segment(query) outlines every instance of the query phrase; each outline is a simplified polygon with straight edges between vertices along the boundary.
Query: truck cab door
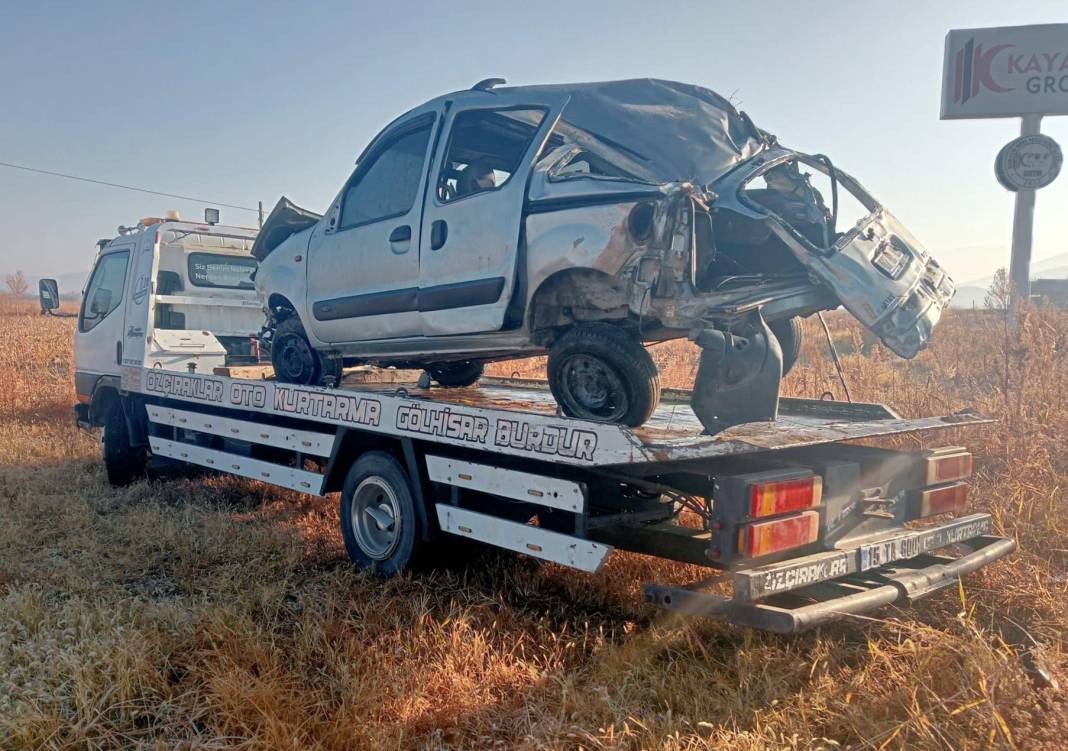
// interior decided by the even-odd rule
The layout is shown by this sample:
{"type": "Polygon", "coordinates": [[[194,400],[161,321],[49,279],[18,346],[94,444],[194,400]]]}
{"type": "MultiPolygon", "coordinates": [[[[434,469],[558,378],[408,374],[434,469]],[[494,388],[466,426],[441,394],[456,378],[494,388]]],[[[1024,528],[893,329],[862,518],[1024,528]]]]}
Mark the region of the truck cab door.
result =
{"type": "Polygon", "coordinates": [[[456,104],[446,117],[446,137],[441,139],[431,176],[432,194],[427,197],[420,236],[419,301],[423,334],[429,336],[486,332],[502,329],[515,284],[527,181],[533,161],[561,107],[506,102],[482,95],[477,105],[456,104]]]}
{"type": "Polygon", "coordinates": [[[128,273],[131,284],[124,309],[122,364],[134,366],[143,366],[148,336],[152,334],[150,323],[153,319],[153,286],[155,259],[155,242],[146,239],[132,250],[128,273]]]}
{"type": "Polygon", "coordinates": [[[80,384],[87,379],[106,375],[119,376],[124,336],[124,315],[122,310],[129,266],[136,246],[132,243],[115,246],[110,246],[99,255],[84,292],[78,319],[78,328],[75,340],[76,381],[80,384]]]}
{"type": "Polygon", "coordinates": [[[432,142],[438,120],[436,111],[428,110],[409,117],[380,134],[361,157],[356,169],[327,214],[312,230],[307,253],[307,319],[311,332],[322,342],[338,343],[419,335],[420,327],[418,305],[420,219],[432,142]]]}

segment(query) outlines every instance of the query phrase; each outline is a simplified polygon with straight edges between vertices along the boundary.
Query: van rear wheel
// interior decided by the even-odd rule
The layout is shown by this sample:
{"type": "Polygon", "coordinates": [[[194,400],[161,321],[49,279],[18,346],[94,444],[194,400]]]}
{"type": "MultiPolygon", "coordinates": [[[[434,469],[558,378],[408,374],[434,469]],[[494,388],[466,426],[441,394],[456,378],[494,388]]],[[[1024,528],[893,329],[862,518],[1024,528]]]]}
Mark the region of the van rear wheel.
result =
{"type": "Polygon", "coordinates": [[[427,366],[426,371],[435,382],[444,387],[466,387],[474,384],[482,377],[484,370],[484,363],[477,361],[461,361],[463,362],[445,363],[427,366]]]}

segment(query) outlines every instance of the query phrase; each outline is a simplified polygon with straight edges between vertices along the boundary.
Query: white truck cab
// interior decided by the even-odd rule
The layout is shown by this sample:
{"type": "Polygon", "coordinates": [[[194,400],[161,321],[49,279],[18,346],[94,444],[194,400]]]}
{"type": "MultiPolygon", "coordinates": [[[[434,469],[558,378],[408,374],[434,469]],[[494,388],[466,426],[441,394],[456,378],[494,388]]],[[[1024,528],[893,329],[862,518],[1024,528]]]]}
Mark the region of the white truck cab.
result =
{"type": "MultiPolygon", "coordinates": [[[[220,366],[257,363],[259,353],[253,339],[263,326],[263,313],[252,282],[258,262],[249,254],[258,230],[203,222],[181,221],[173,211],[166,218],[144,217],[133,227],[120,227],[118,237],[98,241],[98,254],[82,295],[75,338],[75,381],[80,421],[101,425],[110,393],[118,388],[123,365],[208,374],[220,366]]],[[[58,306],[58,293],[45,295],[46,287],[56,288],[54,282],[42,283],[42,309],[50,310],[58,306]]]]}

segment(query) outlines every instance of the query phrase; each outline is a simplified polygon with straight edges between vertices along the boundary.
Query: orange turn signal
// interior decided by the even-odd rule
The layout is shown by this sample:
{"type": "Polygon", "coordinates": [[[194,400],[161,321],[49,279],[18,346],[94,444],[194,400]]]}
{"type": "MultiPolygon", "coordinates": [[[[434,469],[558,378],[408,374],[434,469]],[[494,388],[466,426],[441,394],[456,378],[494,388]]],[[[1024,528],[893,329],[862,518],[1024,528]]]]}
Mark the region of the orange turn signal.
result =
{"type": "Polygon", "coordinates": [[[946,486],[922,491],[919,498],[919,517],[926,517],[944,513],[958,513],[964,510],[967,500],[968,483],[958,482],[946,486]]]}
{"type": "Polygon", "coordinates": [[[814,510],[805,512],[780,519],[752,523],[740,529],[738,543],[740,555],[755,558],[791,548],[813,543],[818,539],[819,529],[819,513],[814,510]]]}
{"type": "Polygon", "coordinates": [[[805,478],[753,483],[750,487],[749,515],[751,519],[806,509],[820,505],[822,497],[822,478],[818,475],[812,475],[805,478]]]}

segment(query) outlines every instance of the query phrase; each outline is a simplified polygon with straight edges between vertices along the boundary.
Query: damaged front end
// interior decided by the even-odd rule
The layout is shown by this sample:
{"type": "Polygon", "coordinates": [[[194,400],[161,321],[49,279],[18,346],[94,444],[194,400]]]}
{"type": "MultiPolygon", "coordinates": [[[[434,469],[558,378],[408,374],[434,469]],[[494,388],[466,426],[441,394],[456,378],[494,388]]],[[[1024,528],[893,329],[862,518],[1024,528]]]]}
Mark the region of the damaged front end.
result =
{"type": "MultiPolygon", "coordinates": [[[[736,424],[775,419],[785,353],[796,358],[796,341],[783,347],[775,333],[792,319],[842,305],[896,353],[910,359],[926,346],[933,328],[954,292],[953,282],[906,228],[849,176],[836,169],[827,158],[800,154],[781,147],[769,136],[766,148],[708,186],[684,181],[646,185],[644,197],[622,169],[614,175],[566,174],[575,157],[564,148],[548,160],[555,163],[534,186],[535,196],[556,199],[602,193],[605,200],[616,194],[626,217],[593,267],[610,257],[629,259],[614,274],[629,281],[628,309],[637,319],[644,341],[687,336],[703,348],[691,406],[708,432],[715,433],[736,424]]],[[[587,232],[590,225],[576,221],[587,232]]]]}

